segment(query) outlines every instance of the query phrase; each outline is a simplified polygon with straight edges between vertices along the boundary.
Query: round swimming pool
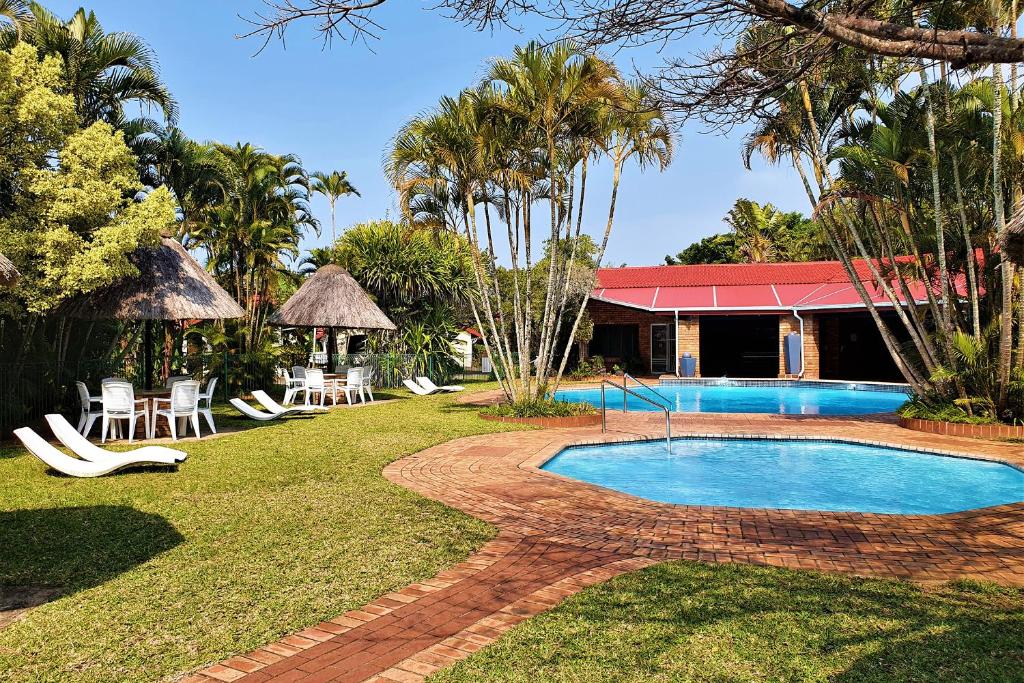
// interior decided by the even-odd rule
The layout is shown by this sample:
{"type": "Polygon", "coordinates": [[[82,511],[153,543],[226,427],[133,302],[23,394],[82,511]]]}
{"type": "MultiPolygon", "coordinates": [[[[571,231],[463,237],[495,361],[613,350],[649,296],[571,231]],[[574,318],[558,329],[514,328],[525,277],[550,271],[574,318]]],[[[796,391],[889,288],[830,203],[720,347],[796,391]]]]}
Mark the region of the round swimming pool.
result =
{"type": "MultiPolygon", "coordinates": [[[[902,391],[872,389],[870,385],[826,385],[798,382],[788,382],[784,385],[704,384],[662,384],[649,387],[631,384],[630,389],[676,412],[731,413],[760,413],[806,415],[854,415],[893,412],[908,399],[908,395],[902,391]]],[[[599,408],[601,404],[600,388],[559,390],[554,397],[568,402],[587,403],[599,408]]],[[[622,409],[623,392],[606,385],[606,403],[609,408],[622,409]]],[[[643,400],[627,395],[626,404],[628,411],[655,411],[659,409],[643,400]]]]}
{"type": "Polygon", "coordinates": [[[676,504],[902,514],[938,514],[1024,501],[1024,471],[1001,463],[835,441],[733,438],[674,438],[670,455],[663,441],[573,447],[563,451],[543,465],[544,470],[655,501],[676,504]]]}

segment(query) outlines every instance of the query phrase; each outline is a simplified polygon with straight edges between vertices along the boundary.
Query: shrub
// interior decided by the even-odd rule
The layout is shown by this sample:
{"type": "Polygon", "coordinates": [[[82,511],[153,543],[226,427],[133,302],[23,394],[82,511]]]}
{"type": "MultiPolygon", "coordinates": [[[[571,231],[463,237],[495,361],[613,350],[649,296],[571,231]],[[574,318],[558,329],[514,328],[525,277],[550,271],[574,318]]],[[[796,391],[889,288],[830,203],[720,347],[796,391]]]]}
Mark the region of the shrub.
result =
{"type": "Polygon", "coordinates": [[[935,404],[929,403],[919,397],[913,397],[896,411],[903,417],[957,423],[980,424],[990,424],[998,422],[992,415],[969,415],[964,409],[957,405],[949,403],[935,404]]]}
{"type": "Polygon", "coordinates": [[[525,399],[519,402],[488,407],[482,410],[483,414],[500,417],[530,418],[535,417],[570,417],[596,414],[596,409],[588,404],[572,403],[564,401],[547,399],[525,399]]]}

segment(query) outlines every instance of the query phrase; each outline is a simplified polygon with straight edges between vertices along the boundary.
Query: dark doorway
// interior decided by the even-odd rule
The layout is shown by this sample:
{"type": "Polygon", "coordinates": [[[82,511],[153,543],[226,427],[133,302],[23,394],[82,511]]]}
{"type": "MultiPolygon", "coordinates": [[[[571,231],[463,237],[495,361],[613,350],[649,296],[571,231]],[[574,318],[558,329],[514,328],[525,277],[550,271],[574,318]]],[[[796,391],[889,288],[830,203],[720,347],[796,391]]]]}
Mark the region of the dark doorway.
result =
{"type": "Polygon", "coordinates": [[[700,374],[707,377],[777,378],[779,373],[779,320],[777,316],[700,316],[700,374]]]}
{"type": "MultiPolygon", "coordinates": [[[[876,324],[868,313],[842,313],[820,316],[820,375],[822,379],[898,382],[904,381],[881,337],[876,324]]],[[[881,316],[901,344],[908,341],[906,331],[894,313],[886,312],[881,316]]]]}
{"type": "Polygon", "coordinates": [[[602,356],[609,365],[614,363],[625,364],[635,364],[640,357],[639,348],[639,324],[596,324],[594,328],[593,336],[588,347],[588,355],[592,357],[596,355],[602,356]]]}

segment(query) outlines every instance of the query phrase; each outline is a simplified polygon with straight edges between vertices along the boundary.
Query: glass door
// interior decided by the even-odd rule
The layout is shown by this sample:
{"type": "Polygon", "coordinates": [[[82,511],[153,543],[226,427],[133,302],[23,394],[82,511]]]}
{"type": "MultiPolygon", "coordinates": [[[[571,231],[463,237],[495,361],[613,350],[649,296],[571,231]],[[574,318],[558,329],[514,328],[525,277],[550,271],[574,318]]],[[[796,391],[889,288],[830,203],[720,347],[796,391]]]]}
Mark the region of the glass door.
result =
{"type": "Polygon", "coordinates": [[[675,372],[675,356],[676,342],[674,324],[651,324],[651,372],[655,375],[671,373],[675,372]]]}

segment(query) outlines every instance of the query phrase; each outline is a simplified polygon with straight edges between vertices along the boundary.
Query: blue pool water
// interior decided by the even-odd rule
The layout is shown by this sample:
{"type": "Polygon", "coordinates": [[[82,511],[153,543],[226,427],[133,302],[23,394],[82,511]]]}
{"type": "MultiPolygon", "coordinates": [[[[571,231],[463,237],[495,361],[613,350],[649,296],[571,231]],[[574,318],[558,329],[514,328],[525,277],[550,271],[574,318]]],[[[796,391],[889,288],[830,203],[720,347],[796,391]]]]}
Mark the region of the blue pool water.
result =
{"type": "Polygon", "coordinates": [[[797,440],[674,438],[672,455],[668,454],[664,441],[567,448],[544,465],[544,470],[655,501],[678,504],[906,514],[938,514],[1024,501],[1024,471],[999,463],[846,443],[797,440]]]}
{"type": "MultiPolygon", "coordinates": [[[[901,392],[823,388],[796,384],[788,386],[657,385],[651,388],[631,386],[632,390],[663,404],[674,412],[735,413],[761,413],[807,415],[851,415],[892,412],[907,400],[907,395],[901,392]]],[[[590,404],[600,408],[600,389],[569,389],[556,392],[555,398],[565,401],[590,404]]],[[[606,386],[606,403],[609,408],[621,409],[623,392],[606,386]]],[[[653,411],[657,408],[633,396],[627,396],[627,411],[653,411]]]]}

